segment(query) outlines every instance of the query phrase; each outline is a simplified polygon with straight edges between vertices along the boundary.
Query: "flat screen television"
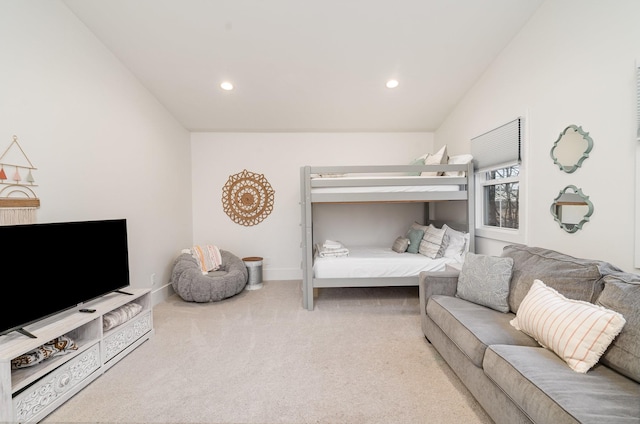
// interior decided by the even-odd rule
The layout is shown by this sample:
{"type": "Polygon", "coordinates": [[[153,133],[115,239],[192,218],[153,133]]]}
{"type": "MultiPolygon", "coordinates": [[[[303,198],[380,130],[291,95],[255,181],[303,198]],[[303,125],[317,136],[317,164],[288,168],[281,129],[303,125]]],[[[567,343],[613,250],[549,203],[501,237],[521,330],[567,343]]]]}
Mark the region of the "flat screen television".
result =
{"type": "Polygon", "coordinates": [[[30,337],[38,336],[23,328],[30,324],[90,301],[106,294],[123,289],[130,285],[127,228],[126,219],[103,220],[0,226],[0,272],[2,276],[0,287],[3,311],[0,315],[0,336],[13,331],[18,331],[30,337]]]}

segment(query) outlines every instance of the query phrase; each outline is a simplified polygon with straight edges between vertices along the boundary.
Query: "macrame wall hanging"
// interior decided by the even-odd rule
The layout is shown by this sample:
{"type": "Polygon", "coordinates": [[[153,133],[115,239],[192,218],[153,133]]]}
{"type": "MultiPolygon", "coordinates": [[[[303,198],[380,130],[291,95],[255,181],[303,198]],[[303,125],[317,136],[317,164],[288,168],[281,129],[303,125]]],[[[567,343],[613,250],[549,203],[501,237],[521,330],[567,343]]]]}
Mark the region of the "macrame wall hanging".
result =
{"type": "Polygon", "coordinates": [[[18,142],[18,138],[14,135],[11,143],[0,157],[0,225],[28,224],[36,222],[36,210],[41,204],[34,191],[35,181],[32,172],[36,169],[26,155],[18,142]],[[12,176],[7,178],[7,173],[12,176]]]}
{"type": "Polygon", "coordinates": [[[263,175],[250,172],[245,169],[240,173],[231,175],[223,188],[222,200],[224,212],[236,223],[246,226],[251,226],[256,225],[266,219],[273,209],[274,201],[274,191],[269,183],[263,175]]]}

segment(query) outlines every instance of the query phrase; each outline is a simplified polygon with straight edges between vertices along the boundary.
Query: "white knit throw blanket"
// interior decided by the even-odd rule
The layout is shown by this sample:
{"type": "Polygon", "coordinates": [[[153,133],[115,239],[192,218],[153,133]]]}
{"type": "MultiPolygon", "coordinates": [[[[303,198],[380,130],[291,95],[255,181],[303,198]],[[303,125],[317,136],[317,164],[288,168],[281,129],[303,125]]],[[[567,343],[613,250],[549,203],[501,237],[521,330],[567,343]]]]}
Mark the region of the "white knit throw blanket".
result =
{"type": "Polygon", "coordinates": [[[206,275],[208,272],[218,270],[222,264],[222,261],[220,251],[218,247],[214,245],[194,245],[191,250],[192,254],[197,261],[203,275],[206,275]]]}

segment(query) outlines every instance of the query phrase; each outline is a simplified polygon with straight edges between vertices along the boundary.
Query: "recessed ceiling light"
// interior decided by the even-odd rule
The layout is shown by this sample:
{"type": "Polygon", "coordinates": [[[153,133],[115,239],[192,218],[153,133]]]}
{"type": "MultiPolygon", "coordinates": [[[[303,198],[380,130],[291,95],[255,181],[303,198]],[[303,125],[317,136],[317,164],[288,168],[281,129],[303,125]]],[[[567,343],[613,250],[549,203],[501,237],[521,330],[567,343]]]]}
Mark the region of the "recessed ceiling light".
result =
{"type": "Polygon", "coordinates": [[[233,84],[227,81],[220,83],[220,87],[224,90],[229,91],[234,89],[233,84]]]}
{"type": "Polygon", "coordinates": [[[399,83],[397,80],[392,79],[392,80],[387,81],[386,86],[388,88],[394,88],[398,87],[399,83]]]}

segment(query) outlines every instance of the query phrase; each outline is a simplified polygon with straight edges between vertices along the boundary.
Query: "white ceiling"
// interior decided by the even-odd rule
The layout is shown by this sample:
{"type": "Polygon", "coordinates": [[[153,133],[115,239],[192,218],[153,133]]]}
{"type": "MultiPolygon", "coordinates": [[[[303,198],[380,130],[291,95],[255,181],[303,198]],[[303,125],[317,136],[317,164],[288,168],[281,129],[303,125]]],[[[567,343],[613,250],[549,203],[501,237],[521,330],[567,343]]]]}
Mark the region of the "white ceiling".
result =
{"type": "Polygon", "coordinates": [[[544,0],[154,0],[63,0],[66,4],[187,129],[193,131],[434,131],[461,98],[500,52],[515,36],[544,0]],[[236,88],[229,92],[221,90],[219,84],[224,80],[231,80],[236,88]],[[400,86],[394,90],[384,87],[390,77],[399,80],[400,86]]]}

